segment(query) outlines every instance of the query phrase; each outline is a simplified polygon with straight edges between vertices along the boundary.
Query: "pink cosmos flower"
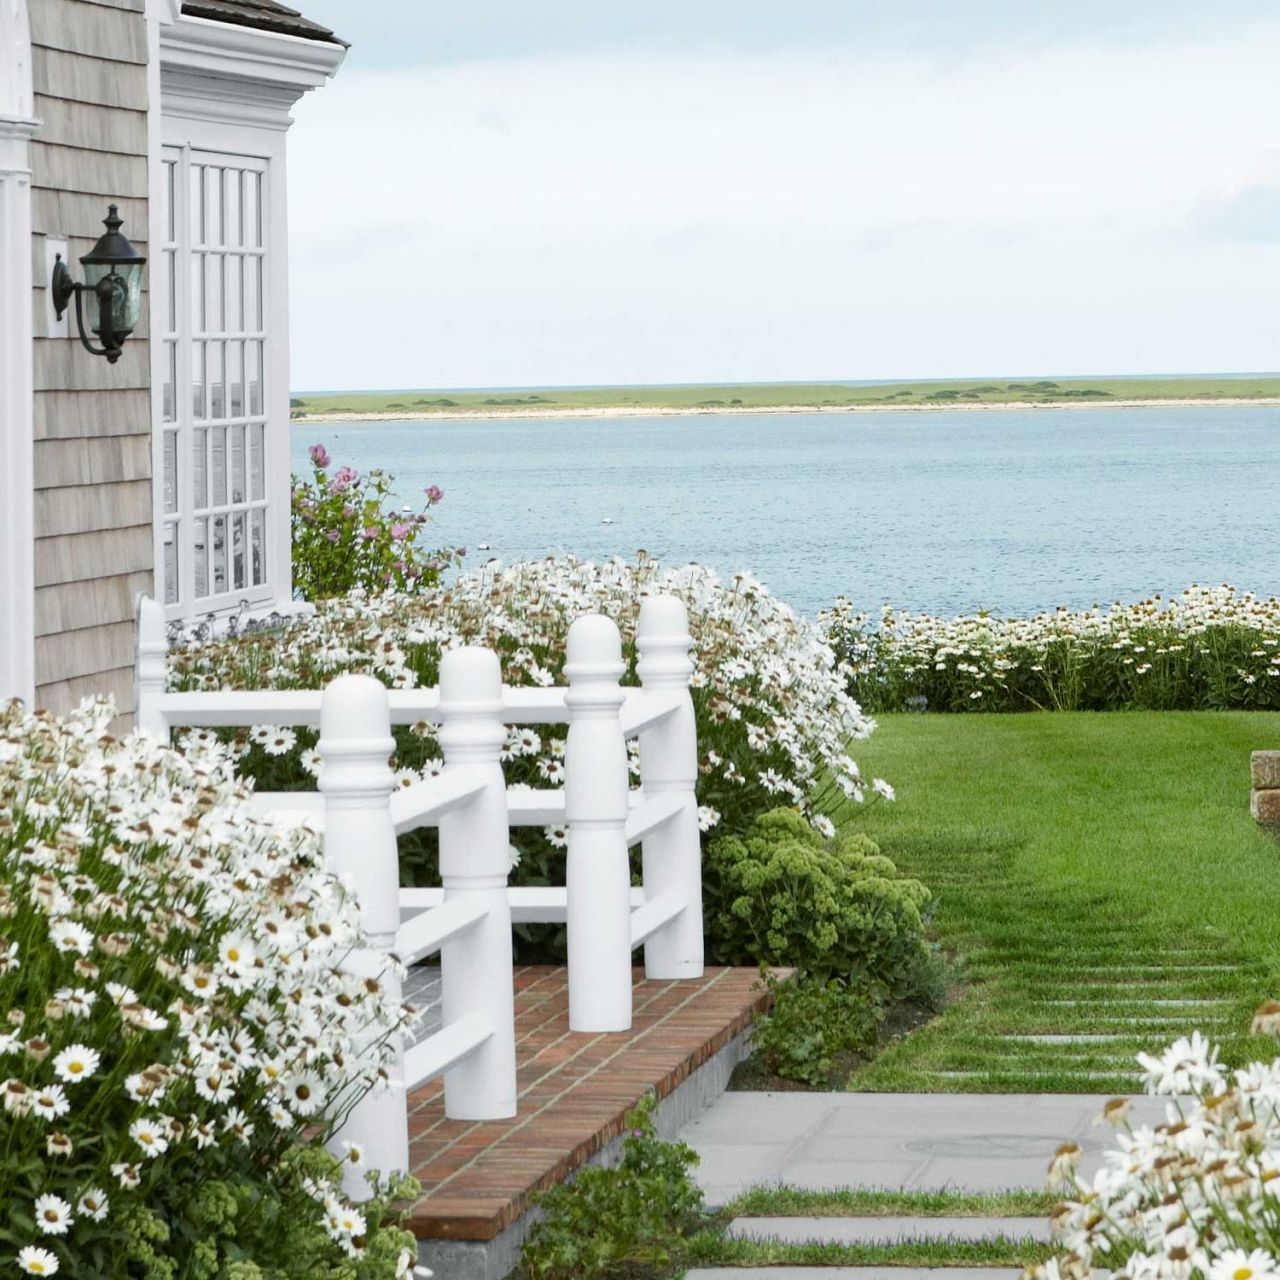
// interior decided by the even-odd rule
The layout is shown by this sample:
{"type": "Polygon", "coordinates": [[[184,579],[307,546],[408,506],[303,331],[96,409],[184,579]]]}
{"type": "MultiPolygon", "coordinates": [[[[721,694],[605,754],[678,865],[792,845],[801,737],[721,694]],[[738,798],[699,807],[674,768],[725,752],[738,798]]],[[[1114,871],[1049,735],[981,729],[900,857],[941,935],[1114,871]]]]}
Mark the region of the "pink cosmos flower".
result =
{"type": "Polygon", "coordinates": [[[339,531],[331,529],[325,532],[326,539],[332,543],[336,543],[340,537],[339,531]]]}
{"type": "Polygon", "coordinates": [[[413,522],[397,522],[392,524],[391,529],[391,535],[394,540],[401,541],[407,538],[415,527],[413,522]]]}
{"type": "Polygon", "coordinates": [[[442,489],[436,485],[432,485],[427,487],[424,491],[428,499],[429,504],[433,505],[442,500],[444,493],[442,489]]]}
{"type": "Polygon", "coordinates": [[[321,442],[311,445],[308,452],[312,462],[317,468],[322,470],[328,467],[332,460],[321,442]]]}
{"type": "Polygon", "coordinates": [[[335,494],[345,491],[358,479],[358,473],[354,468],[344,465],[334,475],[329,487],[330,494],[335,494]]]}
{"type": "Polygon", "coordinates": [[[376,540],[380,532],[378,526],[371,525],[364,528],[361,532],[362,538],[368,541],[376,540]]]}

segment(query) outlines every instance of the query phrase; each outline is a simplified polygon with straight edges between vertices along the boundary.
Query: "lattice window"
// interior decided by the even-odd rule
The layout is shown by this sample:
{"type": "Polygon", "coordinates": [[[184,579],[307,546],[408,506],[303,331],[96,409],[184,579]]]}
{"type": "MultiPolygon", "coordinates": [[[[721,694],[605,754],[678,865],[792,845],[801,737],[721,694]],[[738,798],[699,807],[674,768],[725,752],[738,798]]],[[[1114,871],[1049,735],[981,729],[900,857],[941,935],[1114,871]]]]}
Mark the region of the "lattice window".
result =
{"type": "Polygon", "coordinates": [[[267,160],[170,146],[164,150],[163,256],[167,287],[160,304],[163,331],[160,458],[163,598],[172,613],[200,613],[271,598],[267,412],[268,310],[267,160]]]}

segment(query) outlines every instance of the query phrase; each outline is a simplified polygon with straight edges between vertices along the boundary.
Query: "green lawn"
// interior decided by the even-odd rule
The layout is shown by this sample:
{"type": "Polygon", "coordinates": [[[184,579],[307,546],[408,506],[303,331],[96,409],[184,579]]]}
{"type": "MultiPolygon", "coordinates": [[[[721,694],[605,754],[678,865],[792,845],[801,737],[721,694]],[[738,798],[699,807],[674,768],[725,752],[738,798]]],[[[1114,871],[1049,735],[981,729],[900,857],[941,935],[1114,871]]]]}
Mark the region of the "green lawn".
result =
{"type": "Polygon", "coordinates": [[[1262,398],[1280,398],[1280,377],[1233,378],[1175,377],[1156,379],[1083,378],[1051,380],[1031,378],[908,382],[863,386],[788,383],[509,389],[490,391],[411,390],[349,392],[336,394],[294,393],[294,412],[303,420],[310,415],[340,412],[456,416],[460,411],[494,411],[534,408],[567,411],[615,407],[684,409],[796,406],[835,407],[864,405],[971,404],[1034,401],[1072,403],[1105,403],[1109,400],[1262,398]]]}
{"type": "Polygon", "coordinates": [[[1274,1043],[1249,1040],[1248,1021],[1257,1003],[1280,990],[1280,844],[1259,831],[1248,816],[1248,756],[1252,749],[1280,744],[1280,713],[1132,713],[882,716],[879,730],[857,755],[865,772],[886,777],[898,788],[897,804],[877,806],[860,820],[899,866],[927,882],[938,895],[935,928],[945,949],[958,955],[967,973],[963,996],[930,1024],[888,1048],[851,1082],[859,1089],[1117,1091],[1133,1087],[1132,1055],[1198,1027],[1224,1041],[1228,1060],[1273,1054],[1274,1043]],[[1097,1037],[1070,1044],[1043,1040],[1062,1035],[1097,1037]]]}

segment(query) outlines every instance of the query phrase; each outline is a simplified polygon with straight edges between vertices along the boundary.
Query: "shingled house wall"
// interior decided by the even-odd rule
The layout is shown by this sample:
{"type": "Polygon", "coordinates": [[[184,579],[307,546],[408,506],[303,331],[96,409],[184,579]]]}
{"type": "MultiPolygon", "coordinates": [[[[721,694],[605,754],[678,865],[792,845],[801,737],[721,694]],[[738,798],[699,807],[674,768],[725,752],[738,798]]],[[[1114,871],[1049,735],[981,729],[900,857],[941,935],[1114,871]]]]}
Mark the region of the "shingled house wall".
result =
{"type": "Polygon", "coordinates": [[[67,241],[73,272],[80,276],[79,258],[100,235],[108,201],[118,204],[126,235],[145,254],[148,235],[147,34],[143,0],[40,0],[31,6],[35,113],[42,122],[31,145],[35,331],[35,592],[37,705],[64,712],[88,694],[110,692],[123,712],[133,709],[134,594],[152,589],[151,409],[147,310],[115,365],[86,353],[76,337],[46,337],[47,238],[67,241]]]}

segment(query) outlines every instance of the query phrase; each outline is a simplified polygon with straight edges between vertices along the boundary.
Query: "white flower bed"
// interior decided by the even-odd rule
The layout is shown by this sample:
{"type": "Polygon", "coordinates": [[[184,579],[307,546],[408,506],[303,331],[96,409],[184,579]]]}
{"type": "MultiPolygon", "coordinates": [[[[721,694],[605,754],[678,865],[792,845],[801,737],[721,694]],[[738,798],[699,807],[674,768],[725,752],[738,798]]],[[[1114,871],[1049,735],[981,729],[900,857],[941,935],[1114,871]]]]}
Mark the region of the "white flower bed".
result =
{"type": "MultiPolygon", "coordinates": [[[[876,726],[845,691],[850,672],[838,662],[821,629],[798,616],[751,579],[740,575],[727,585],[700,565],[668,570],[644,556],[634,565],[617,559],[601,564],[558,557],[504,567],[494,563],[416,595],[343,596],[319,603],[315,616],[276,633],[188,648],[173,655],[177,686],[196,689],[319,687],[341,671],[370,671],[395,688],[435,682],[440,652],[465,643],[496,648],[508,684],[547,686],[561,681],[567,627],[579,615],[601,611],[617,621],[631,650],[640,603],[646,596],[669,592],[686,600],[695,647],[694,697],[698,710],[702,776],[700,822],[707,831],[726,819],[731,825],[781,803],[791,804],[816,821],[837,792],[858,803],[874,794],[891,797],[889,784],[864,778],[848,751],[849,740],[866,738],[876,726]]],[[[563,739],[526,728],[513,731],[505,755],[513,782],[556,786],[563,778],[563,739]]],[[[262,786],[281,784],[285,776],[268,774],[268,757],[293,750],[296,735],[267,727],[239,744],[262,786]]],[[[431,730],[421,725],[421,751],[401,740],[402,782],[440,767],[431,730]]],[[[300,764],[314,772],[319,760],[307,751],[300,764]]],[[[563,844],[561,832],[547,831],[552,846],[563,844]]]]}
{"type": "MultiPolygon", "coordinates": [[[[390,1034],[406,1017],[378,985],[344,973],[343,960],[362,940],[355,903],[321,865],[318,839],[303,829],[280,832],[254,819],[226,751],[215,744],[178,754],[141,735],[121,740],[107,732],[113,709],[101,701],[62,721],[0,705],[0,1246],[29,1274],[99,1274],[95,1260],[120,1247],[122,1218],[138,1206],[175,1214],[203,1180],[270,1178],[275,1160],[314,1141],[385,1075],[390,1034]]],[[[312,1182],[306,1211],[347,1256],[363,1253],[365,1219],[338,1200],[331,1186],[312,1182]]]]}
{"type": "MultiPolygon", "coordinates": [[[[1108,1151],[1104,1166],[1087,1184],[1077,1176],[1080,1148],[1072,1142],[1059,1149],[1051,1168],[1051,1186],[1071,1196],[1053,1214],[1054,1233],[1068,1253],[1033,1271],[1038,1280],[1073,1280],[1109,1271],[1128,1280],[1278,1280],[1280,1276],[1280,1059],[1230,1071],[1219,1064],[1216,1051],[1199,1033],[1175,1043],[1161,1057],[1139,1056],[1148,1093],[1170,1097],[1165,1124],[1133,1127],[1123,1098],[1108,1103],[1101,1119],[1121,1129],[1115,1149],[1108,1151]]],[[[1274,1031],[1280,1018],[1280,1005],[1270,1003],[1261,1009],[1254,1029],[1274,1031]]]]}
{"type": "Polygon", "coordinates": [[[1010,618],[984,613],[948,618],[885,608],[875,617],[842,600],[821,617],[836,647],[853,671],[855,688],[878,707],[895,710],[918,705],[933,710],[1105,709],[1128,705],[1178,708],[1280,706],[1280,600],[1222,587],[1190,587],[1177,596],[1075,612],[1062,608],[1026,618],[1010,618]]]}

